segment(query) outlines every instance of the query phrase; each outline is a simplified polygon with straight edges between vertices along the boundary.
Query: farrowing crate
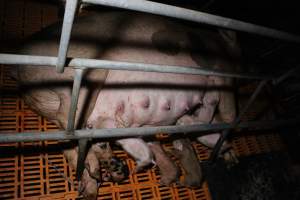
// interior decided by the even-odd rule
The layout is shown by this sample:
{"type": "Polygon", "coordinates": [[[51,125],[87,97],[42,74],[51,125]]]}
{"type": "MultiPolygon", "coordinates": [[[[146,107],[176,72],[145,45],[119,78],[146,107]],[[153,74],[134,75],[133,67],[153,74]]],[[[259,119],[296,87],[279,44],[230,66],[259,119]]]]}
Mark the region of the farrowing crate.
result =
{"type": "MultiPolygon", "coordinates": [[[[59,143],[54,141],[48,141],[44,142],[27,142],[7,144],[0,144],[0,199],[14,199],[31,200],[35,199],[46,200],[55,199],[59,200],[66,199],[76,199],[78,183],[75,179],[75,173],[69,167],[59,147],[59,143]]],[[[206,181],[200,188],[190,189],[183,187],[167,187],[158,185],[160,177],[157,169],[152,169],[137,174],[130,177],[122,183],[116,184],[108,182],[103,184],[100,189],[98,199],[188,199],[195,199],[206,200],[210,199],[209,190],[206,181]]],[[[6,44],[12,41],[17,42],[57,20],[57,8],[53,5],[48,5],[42,4],[36,1],[22,0],[1,0],[0,5],[0,41],[6,44]]],[[[0,133],[35,131],[50,131],[57,130],[56,126],[49,122],[44,118],[32,112],[20,97],[15,93],[16,89],[16,82],[9,77],[9,67],[0,64],[0,91],[9,91],[6,93],[0,93],[0,133]]],[[[238,156],[241,156],[283,149],[283,145],[278,135],[269,133],[256,136],[241,133],[238,138],[234,138],[232,142],[234,149],[238,156]]],[[[197,153],[199,160],[207,160],[209,155],[208,149],[202,145],[195,142],[193,144],[197,153]]],[[[125,159],[131,171],[134,167],[135,163],[124,151],[114,149],[114,153],[120,158],[125,159]]],[[[248,118],[255,116],[255,111],[247,114],[248,118]]],[[[164,147],[171,149],[173,145],[166,143],[164,147]]],[[[165,134],[160,134],[158,138],[165,138],[165,134]]]]}

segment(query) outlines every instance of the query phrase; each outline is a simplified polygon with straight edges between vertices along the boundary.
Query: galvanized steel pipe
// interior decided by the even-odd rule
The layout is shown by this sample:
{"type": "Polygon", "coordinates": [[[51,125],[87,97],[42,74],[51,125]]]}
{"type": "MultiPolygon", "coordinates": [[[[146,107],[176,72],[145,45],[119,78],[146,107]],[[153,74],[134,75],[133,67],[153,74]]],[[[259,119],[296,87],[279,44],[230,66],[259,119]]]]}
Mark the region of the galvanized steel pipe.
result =
{"type": "Polygon", "coordinates": [[[74,18],[78,2],[78,0],[66,0],[65,10],[64,15],[62,30],[59,48],[58,57],[56,67],[56,71],[60,73],[62,73],[64,70],[69,43],[72,29],[74,18]]]}
{"type": "Polygon", "coordinates": [[[74,79],[73,84],[71,101],[68,117],[67,132],[73,134],[74,126],[75,122],[75,118],[77,107],[79,95],[81,83],[83,75],[84,69],[75,69],[74,79]]]}
{"type": "MultiPolygon", "coordinates": [[[[0,143],[23,142],[41,141],[52,140],[74,140],[92,138],[109,138],[132,137],[143,137],[153,135],[159,133],[166,133],[171,135],[175,134],[184,133],[186,134],[191,133],[197,133],[197,136],[203,135],[211,132],[215,132],[233,128],[232,127],[231,124],[223,123],[217,124],[203,124],[195,125],[173,126],[146,127],[134,128],[121,128],[105,129],[83,130],[75,130],[73,135],[71,134],[66,134],[66,131],[40,132],[6,133],[8,134],[2,133],[0,135],[0,143]]],[[[300,123],[300,119],[291,119],[289,120],[260,121],[247,122],[243,122],[237,125],[236,129],[248,129],[252,130],[271,129],[286,126],[296,125],[300,123]]]]}
{"type": "Polygon", "coordinates": [[[82,0],[83,2],[102,5],[115,7],[132,10],[161,15],[176,18],[207,24],[229,29],[246,32],[263,36],[285,40],[300,43],[300,37],[292,34],[261,26],[241,21],[209,14],[201,12],[178,7],[144,0],[82,0]]]}
{"type": "MultiPolygon", "coordinates": [[[[171,73],[184,74],[201,75],[205,75],[227,77],[235,78],[258,79],[263,79],[270,80],[276,78],[269,75],[262,75],[258,74],[229,72],[218,70],[214,70],[183,66],[160,65],[156,64],[151,64],[131,62],[122,62],[116,61],[102,60],[79,58],[70,58],[68,65],[77,68],[84,68],[105,69],[118,70],[139,71],[150,72],[171,73]]],[[[45,66],[55,66],[57,58],[49,56],[36,56],[24,55],[4,54],[0,54],[0,64],[8,64],[45,66]]]]}

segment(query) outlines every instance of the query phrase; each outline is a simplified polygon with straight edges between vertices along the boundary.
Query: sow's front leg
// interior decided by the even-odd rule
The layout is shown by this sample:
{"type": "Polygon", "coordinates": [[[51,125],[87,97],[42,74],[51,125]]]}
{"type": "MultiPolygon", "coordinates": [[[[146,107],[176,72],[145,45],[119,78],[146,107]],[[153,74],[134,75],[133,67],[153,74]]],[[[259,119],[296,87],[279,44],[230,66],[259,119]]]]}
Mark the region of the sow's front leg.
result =
{"type": "Polygon", "coordinates": [[[140,138],[127,138],[123,139],[120,139],[116,141],[116,144],[121,145],[124,150],[131,156],[135,159],[137,165],[136,166],[136,167],[132,173],[133,174],[140,172],[143,168],[153,163],[154,163],[153,156],[153,155],[149,147],[145,141],[140,138]]]}

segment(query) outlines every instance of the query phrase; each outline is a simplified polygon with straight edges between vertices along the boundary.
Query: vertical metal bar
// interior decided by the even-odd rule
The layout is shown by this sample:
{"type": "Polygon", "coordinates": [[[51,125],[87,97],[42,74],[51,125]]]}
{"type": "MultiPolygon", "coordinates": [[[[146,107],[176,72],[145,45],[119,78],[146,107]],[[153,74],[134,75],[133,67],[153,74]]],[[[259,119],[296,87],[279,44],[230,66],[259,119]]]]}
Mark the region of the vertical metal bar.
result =
{"type": "Polygon", "coordinates": [[[260,83],[248,101],[238,116],[232,123],[230,126],[230,129],[224,130],[221,135],[214,148],[209,159],[210,162],[213,162],[216,158],[219,153],[222,146],[224,142],[228,136],[231,130],[237,127],[241,120],[241,119],[245,113],[246,113],[250,106],[255,100],[258,95],[267,82],[267,80],[264,80],[260,82],[260,83]]]}
{"type": "MultiPolygon", "coordinates": [[[[84,73],[84,69],[75,69],[74,79],[72,93],[71,102],[69,111],[67,129],[67,133],[74,135],[74,131],[75,119],[78,101],[80,89],[83,73],[84,73]]],[[[78,150],[77,169],[77,176],[78,180],[80,180],[84,169],[84,162],[86,157],[87,151],[87,147],[88,139],[81,139],[79,140],[78,141],[78,150]]]]}
{"type": "Polygon", "coordinates": [[[69,110],[68,121],[67,128],[67,132],[72,133],[73,133],[75,121],[75,118],[77,106],[79,95],[80,88],[81,84],[82,77],[83,75],[84,69],[75,69],[74,79],[72,93],[71,102],[69,110]]]}
{"type": "Polygon", "coordinates": [[[77,167],[76,176],[78,180],[81,180],[81,177],[83,173],[85,166],[85,160],[87,153],[87,149],[88,139],[80,139],[78,142],[78,152],[77,167]]]}
{"type": "MultiPolygon", "coordinates": [[[[150,72],[169,73],[184,74],[203,75],[218,76],[234,78],[260,79],[272,79],[276,78],[275,76],[266,74],[242,73],[231,71],[225,71],[203,68],[202,69],[200,65],[199,68],[184,66],[166,65],[152,64],[132,62],[127,62],[104,60],[89,59],[79,58],[70,58],[70,60],[67,64],[68,67],[81,68],[105,69],[118,70],[137,71],[150,72]]],[[[45,56],[22,55],[12,54],[0,54],[0,64],[13,65],[13,64],[24,65],[28,65],[40,67],[45,66],[55,66],[57,62],[57,57],[45,56]]]]}
{"type": "Polygon", "coordinates": [[[67,52],[69,44],[70,37],[73,23],[76,10],[78,2],[78,0],[67,0],[66,3],[64,17],[62,31],[59,48],[58,57],[56,67],[56,71],[60,73],[61,73],[64,71],[64,67],[66,60],[67,52]]]}

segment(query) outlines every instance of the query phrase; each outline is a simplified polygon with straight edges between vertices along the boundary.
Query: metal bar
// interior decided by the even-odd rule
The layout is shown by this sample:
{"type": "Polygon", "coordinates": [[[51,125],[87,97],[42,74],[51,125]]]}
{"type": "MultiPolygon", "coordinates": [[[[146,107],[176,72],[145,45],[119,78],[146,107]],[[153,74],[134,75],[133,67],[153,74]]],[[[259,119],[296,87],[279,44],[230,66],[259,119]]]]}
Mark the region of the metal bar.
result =
{"type": "Polygon", "coordinates": [[[241,120],[241,119],[247,111],[251,105],[255,100],[258,95],[266,84],[267,82],[268,81],[265,80],[261,81],[256,89],[238,116],[231,124],[230,127],[232,128],[224,130],[221,134],[221,135],[216,144],[215,147],[214,147],[209,159],[211,162],[215,160],[217,157],[224,142],[228,136],[231,130],[237,127],[241,120]]]}
{"type": "Polygon", "coordinates": [[[57,61],[57,57],[43,56],[22,55],[18,54],[9,54],[1,53],[0,56],[0,64],[13,65],[23,65],[42,66],[56,66],[57,61]]]}
{"type": "Polygon", "coordinates": [[[70,39],[72,28],[75,14],[78,2],[78,0],[66,0],[66,4],[65,9],[63,23],[62,32],[61,36],[60,41],[58,56],[56,67],[56,71],[60,73],[61,73],[64,71],[64,67],[66,60],[67,53],[70,39]]]}
{"type": "Polygon", "coordinates": [[[278,78],[272,81],[274,82],[271,82],[275,85],[278,85],[279,84],[288,78],[296,73],[297,73],[297,72],[300,68],[300,66],[298,66],[296,67],[291,69],[284,74],[278,78]]]}
{"type": "MultiPolygon", "coordinates": [[[[184,66],[180,66],[162,65],[141,63],[131,62],[124,62],[104,60],[89,59],[79,58],[70,58],[68,65],[77,68],[83,68],[106,69],[116,70],[139,71],[149,72],[172,73],[184,74],[201,75],[205,75],[227,77],[235,78],[256,79],[265,79],[270,80],[276,78],[275,76],[246,73],[228,72],[219,70],[215,70],[204,68],[199,68],[184,66]]],[[[13,54],[0,54],[0,64],[9,64],[46,66],[56,66],[56,57],[44,56],[15,55],[13,54]]]]}
{"type": "Polygon", "coordinates": [[[300,37],[289,33],[257,25],[254,24],[228,18],[218,16],[201,12],[178,7],[144,0],[143,1],[139,0],[83,0],[83,2],[95,4],[98,4],[126,9],[144,12],[166,16],[176,18],[207,24],[229,29],[251,33],[263,36],[285,40],[300,43],[300,37]]]}
{"type": "MultiPolygon", "coordinates": [[[[0,134],[0,143],[23,142],[43,141],[50,140],[74,140],[92,138],[102,138],[100,139],[109,138],[132,137],[142,137],[149,136],[153,135],[157,133],[166,133],[171,135],[175,134],[186,133],[196,133],[200,136],[206,134],[210,132],[215,132],[233,128],[232,125],[227,123],[219,123],[217,124],[201,124],[178,126],[167,126],[151,127],[129,128],[98,129],[90,130],[75,130],[73,134],[64,134],[67,132],[63,131],[39,132],[8,133],[7,134],[3,133],[0,134]]],[[[242,122],[237,125],[237,129],[247,129],[252,130],[271,129],[286,126],[296,125],[300,123],[300,118],[295,118],[297,119],[283,120],[264,121],[242,122]]]]}
{"type": "Polygon", "coordinates": [[[85,166],[85,161],[87,153],[88,147],[87,149],[88,139],[80,139],[78,142],[78,154],[76,175],[78,180],[81,180],[81,177],[83,173],[85,166]]]}
{"type": "Polygon", "coordinates": [[[70,105],[68,118],[67,131],[69,133],[73,133],[75,121],[75,117],[77,108],[78,100],[80,89],[82,78],[84,70],[85,69],[75,69],[74,79],[72,91],[71,103],[70,105]]]}

